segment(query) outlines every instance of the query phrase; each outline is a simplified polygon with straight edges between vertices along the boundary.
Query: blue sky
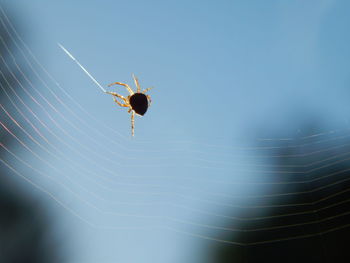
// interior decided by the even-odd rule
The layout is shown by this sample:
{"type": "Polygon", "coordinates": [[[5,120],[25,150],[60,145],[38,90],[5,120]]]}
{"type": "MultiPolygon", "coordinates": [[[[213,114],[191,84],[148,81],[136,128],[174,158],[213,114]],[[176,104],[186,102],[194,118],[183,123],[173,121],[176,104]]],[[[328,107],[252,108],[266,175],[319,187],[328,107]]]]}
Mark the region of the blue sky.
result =
{"type": "MultiPolygon", "coordinates": [[[[76,119],[45,90],[38,80],[33,80],[47,97],[78,130],[52,111],[49,112],[71,137],[57,130],[59,136],[80,153],[78,155],[57,139],[50,138],[73,164],[48,158],[58,170],[36,163],[57,181],[72,188],[70,193],[60,185],[38,177],[38,182],[87,220],[99,227],[91,227],[49,200],[61,239],[69,249],[67,262],[204,262],[205,240],[170,230],[174,228],[194,233],[190,224],[184,225],[168,218],[210,223],[212,219],[190,209],[213,210],[213,204],[201,202],[215,193],[229,193],[233,190],[226,184],[244,177],[257,176],[249,171],[239,172],[233,164],[247,161],[234,147],[254,145],[254,139],[266,136],[295,136],[309,120],[321,123],[324,130],[348,126],[349,68],[350,55],[348,30],[350,21],[347,12],[350,4],[346,1],[145,1],[72,1],[17,0],[2,2],[9,3],[9,13],[19,16],[16,24],[33,53],[66,91],[99,121],[93,120],[51,82],[50,87],[62,97],[80,119],[76,119]],[[57,42],[62,43],[89,71],[105,87],[116,80],[133,85],[131,74],[138,76],[142,88],[156,87],[148,93],[152,96],[153,104],[145,116],[135,120],[135,139],[130,137],[130,116],[125,109],[119,107],[92,82],[57,46],[57,42]],[[86,173],[77,173],[83,167],[92,174],[88,181],[86,173]],[[171,206],[155,204],[162,202],[175,205],[171,206]],[[87,121],[89,128],[81,123],[81,119],[87,121]],[[114,188],[113,192],[106,191],[106,186],[114,188]],[[98,210],[85,203],[90,201],[98,210]],[[211,184],[210,180],[225,182],[211,184]],[[178,208],[184,204],[191,209],[178,208]],[[181,198],[181,193],[192,198],[181,198]],[[142,205],[145,201],[155,205],[142,205]],[[167,192],[161,196],[154,193],[167,192]],[[79,155],[84,155],[90,162],[79,155]]],[[[125,89],[115,87],[110,89],[126,95],[125,89]]],[[[238,189],[242,195],[249,193],[253,189],[238,189]]],[[[217,197],[216,202],[224,202],[225,198],[217,197]]],[[[49,82],[47,76],[41,71],[43,78],[49,82]]],[[[47,117],[42,113],[41,117],[47,122],[47,117]]]]}

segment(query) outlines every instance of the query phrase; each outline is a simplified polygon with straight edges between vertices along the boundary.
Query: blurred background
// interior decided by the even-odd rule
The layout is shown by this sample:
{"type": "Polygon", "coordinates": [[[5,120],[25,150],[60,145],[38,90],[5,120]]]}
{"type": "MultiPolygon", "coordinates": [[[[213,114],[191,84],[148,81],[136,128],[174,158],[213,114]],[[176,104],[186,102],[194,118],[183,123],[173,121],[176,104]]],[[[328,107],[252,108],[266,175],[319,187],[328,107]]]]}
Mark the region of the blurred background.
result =
{"type": "Polygon", "coordinates": [[[0,137],[0,262],[258,262],[349,262],[349,193],[350,149],[348,72],[350,59],[348,2],[332,0],[300,2],[252,1],[85,1],[1,0],[0,5],[0,137]],[[107,88],[108,84],[118,81],[130,84],[135,89],[131,73],[138,77],[142,88],[155,87],[149,93],[153,103],[144,117],[135,116],[135,138],[131,136],[130,113],[114,103],[111,97],[103,93],[75,63],[57,46],[58,42],[68,49],[106,89],[127,95],[126,90],[117,86],[107,88]]]}

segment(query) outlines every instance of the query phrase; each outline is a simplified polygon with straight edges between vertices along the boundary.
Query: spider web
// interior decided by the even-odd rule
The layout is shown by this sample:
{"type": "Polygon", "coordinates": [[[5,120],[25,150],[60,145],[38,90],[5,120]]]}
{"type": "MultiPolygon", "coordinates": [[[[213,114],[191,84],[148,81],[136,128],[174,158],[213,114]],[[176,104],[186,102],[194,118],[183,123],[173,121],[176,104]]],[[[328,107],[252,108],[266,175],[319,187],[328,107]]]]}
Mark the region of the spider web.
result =
{"type": "Polygon", "coordinates": [[[56,203],[62,208],[60,213],[67,212],[92,229],[115,231],[141,228],[168,231],[216,243],[223,243],[238,247],[249,247],[267,244],[278,244],[293,240],[313,240],[327,251],[331,235],[349,228],[349,199],[349,130],[344,129],[288,138],[256,139],[251,146],[227,146],[219,143],[208,144],[199,140],[183,141],[167,139],[158,141],[131,139],[89,111],[79,98],[75,97],[52,76],[36,57],[21,37],[2,8],[1,22],[7,41],[1,36],[0,43],[5,51],[0,57],[0,62],[3,66],[0,73],[2,101],[0,107],[2,134],[14,142],[9,145],[5,139],[0,142],[2,150],[1,163],[10,175],[24,181],[27,186],[45,194],[48,202],[56,203]],[[8,43],[18,49],[15,55],[8,43]]]}

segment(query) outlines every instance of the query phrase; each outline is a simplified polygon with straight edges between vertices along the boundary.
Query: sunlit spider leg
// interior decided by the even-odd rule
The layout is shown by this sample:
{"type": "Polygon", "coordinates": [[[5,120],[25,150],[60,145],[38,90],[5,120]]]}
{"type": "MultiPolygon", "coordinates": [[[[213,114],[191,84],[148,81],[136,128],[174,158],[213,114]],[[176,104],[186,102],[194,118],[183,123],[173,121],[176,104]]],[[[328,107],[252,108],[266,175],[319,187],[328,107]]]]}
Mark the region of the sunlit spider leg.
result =
{"type": "Polygon", "coordinates": [[[144,93],[145,93],[154,88],[155,87],[151,87],[149,88],[148,88],[142,91],[144,93]]]}
{"type": "Polygon", "coordinates": [[[119,106],[124,107],[129,107],[129,103],[128,105],[126,98],[121,95],[118,94],[113,92],[107,92],[105,93],[109,94],[113,96],[113,99],[119,106]],[[115,97],[119,97],[118,98],[122,99],[125,104],[120,103],[115,97]]]}
{"type": "Polygon", "coordinates": [[[149,106],[151,106],[152,102],[151,97],[148,95],[146,95],[146,96],[149,101],[149,106]]]}
{"type": "Polygon", "coordinates": [[[132,109],[131,122],[132,136],[134,136],[134,125],[135,113],[132,109]]]}
{"type": "Polygon", "coordinates": [[[124,104],[120,103],[117,99],[113,98],[114,100],[119,106],[124,107],[128,107],[131,105],[127,104],[124,104]]]}
{"type": "Polygon", "coordinates": [[[137,93],[140,93],[141,91],[141,90],[137,77],[133,74],[132,74],[135,84],[137,88],[137,93]]]}
{"type": "Polygon", "coordinates": [[[119,85],[123,86],[127,89],[130,94],[131,95],[135,94],[134,93],[132,89],[131,89],[129,85],[123,83],[117,82],[110,84],[107,86],[109,87],[113,85],[119,85]]]}

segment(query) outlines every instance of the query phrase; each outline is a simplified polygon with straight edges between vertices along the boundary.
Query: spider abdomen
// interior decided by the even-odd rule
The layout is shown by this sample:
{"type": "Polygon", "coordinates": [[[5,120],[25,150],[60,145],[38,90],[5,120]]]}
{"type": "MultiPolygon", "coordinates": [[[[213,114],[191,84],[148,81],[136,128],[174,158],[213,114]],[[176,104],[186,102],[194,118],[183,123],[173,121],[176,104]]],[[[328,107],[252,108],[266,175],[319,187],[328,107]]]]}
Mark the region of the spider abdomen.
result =
{"type": "Polygon", "coordinates": [[[148,99],[146,95],[142,93],[135,93],[129,97],[129,102],[132,108],[135,112],[136,113],[142,116],[145,114],[148,108],[148,99]]]}

